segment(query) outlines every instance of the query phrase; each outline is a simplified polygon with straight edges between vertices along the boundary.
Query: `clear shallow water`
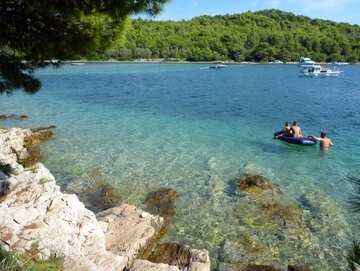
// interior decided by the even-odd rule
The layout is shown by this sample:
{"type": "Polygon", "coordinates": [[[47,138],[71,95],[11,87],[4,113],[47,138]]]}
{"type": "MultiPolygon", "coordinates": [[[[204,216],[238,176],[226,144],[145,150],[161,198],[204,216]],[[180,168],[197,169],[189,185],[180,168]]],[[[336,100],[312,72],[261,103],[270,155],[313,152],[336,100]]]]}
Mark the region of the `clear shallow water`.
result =
{"type": "MultiPolygon", "coordinates": [[[[306,249],[279,256],[279,262],[290,260],[300,265],[304,263],[315,270],[330,270],[324,262],[337,262],[336,270],[343,268],[342,254],[339,244],[346,245],[349,238],[358,235],[356,218],[346,215],[346,201],[353,192],[353,186],[345,180],[346,174],[360,175],[360,149],[357,137],[360,125],[360,66],[343,66],[344,72],[337,78],[305,78],[297,76],[298,67],[290,65],[234,65],[222,70],[206,69],[207,64],[91,64],[83,66],[71,66],[67,64],[59,69],[40,70],[37,75],[43,82],[43,89],[35,95],[29,96],[19,92],[9,97],[0,96],[0,114],[28,114],[29,120],[9,119],[2,122],[4,127],[44,127],[56,124],[55,137],[41,147],[45,158],[44,163],[56,177],[59,184],[65,187],[74,180],[87,179],[94,175],[117,188],[127,202],[143,206],[147,193],[161,187],[168,187],[177,190],[180,195],[177,205],[177,213],[166,240],[209,249],[214,262],[221,262],[219,248],[224,245],[224,240],[231,240],[241,228],[238,216],[233,214],[240,198],[235,194],[234,179],[244,173],[260,174],[281,185],[294,201],[300,201],[303,196],[314,191],[329,195],[334,203],[343,207],[344,218],[350,225],[352,233],[328,242],[319,249],[328,252],[327,256],[307,255],[306,249]],[[298,120],[304,134],[318,134],[325,129],[335,145],[332,149],[325,153],[314,147],[300,147],[271,139],[274,131],[282,127],[285,121],[298,120]]],[[[313,233],[320,241],[330,237],[327,231],[313,233]]]]}

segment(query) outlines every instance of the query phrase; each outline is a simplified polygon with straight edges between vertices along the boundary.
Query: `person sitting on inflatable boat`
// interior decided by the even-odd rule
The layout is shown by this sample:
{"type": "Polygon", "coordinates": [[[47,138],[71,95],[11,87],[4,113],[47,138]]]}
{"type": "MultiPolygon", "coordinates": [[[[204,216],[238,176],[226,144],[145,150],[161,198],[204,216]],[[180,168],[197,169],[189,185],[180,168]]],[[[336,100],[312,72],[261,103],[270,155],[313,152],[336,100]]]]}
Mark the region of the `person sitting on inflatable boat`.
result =
{"type": "Polygon", "coordinates": [[[296,121],[294,121],[290,131],[294,138],[302,137],[302,134],[300,126],[298,126],[298,122],[296,121]]]}
{"type": "Polygon", "coordinates": [[[285,125],[278,135],[274,136],[275,140],[276,139],[281,136],[289,136],[293,135],[291,133],[291,127],[290,122],[286,122],[285,125]]]}

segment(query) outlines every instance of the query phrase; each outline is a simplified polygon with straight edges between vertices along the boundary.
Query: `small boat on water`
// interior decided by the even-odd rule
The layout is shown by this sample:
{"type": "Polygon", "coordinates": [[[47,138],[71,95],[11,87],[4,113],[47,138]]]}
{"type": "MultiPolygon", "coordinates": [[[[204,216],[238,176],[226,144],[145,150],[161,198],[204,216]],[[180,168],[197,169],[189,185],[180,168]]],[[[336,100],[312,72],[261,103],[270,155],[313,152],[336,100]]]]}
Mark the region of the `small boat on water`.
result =
{"type": "Polygon", "coordinates": [[[221,69],[226,68],[226,65],[222,64],[222,62],[214,62],[215,65],[214,66],[210,66],[209,68],[214,69],[221,69]]]}
{"type": "Polygon", "coordinates": [[[218,64],[214,66],[209,67],[212,69],[221,69],[226,67],[226,65],[222,64],[218,64]]]}
{"type": "Polygon", "coordinates": [[[310,137],[301,137],[295,138],[292,136],[283,135],[279,136],[282,132],[283,131],[278,131],[274,133],[274,137],[278,136],[277,138],[281,140],[289,143],[294,144],[305,146],[312,146],[316,145],[317,141],[314,139],[310,137]]]}
{"type": "Polygon", "coordinates": [[[314,65],[315,63],[316,62],[307,57],[302,57],[304,56],[300,57],[298,64],[299,66],[308,65],[314,65]]]}
{"type": "Polygon", "coordinates": [[[339,70],[331,69],[327,67],[323,67],[320,65],[302,65],[300,71],[299,75],[301,76],[320,77],[335,77],[340,75],[341,71],[339,70]]]}
{"type": "Polygon", "coordinates": [[[269,64],[283,64],[283,61],[279,60],[274,60],[276,61],[270,61],[269,64]]]}

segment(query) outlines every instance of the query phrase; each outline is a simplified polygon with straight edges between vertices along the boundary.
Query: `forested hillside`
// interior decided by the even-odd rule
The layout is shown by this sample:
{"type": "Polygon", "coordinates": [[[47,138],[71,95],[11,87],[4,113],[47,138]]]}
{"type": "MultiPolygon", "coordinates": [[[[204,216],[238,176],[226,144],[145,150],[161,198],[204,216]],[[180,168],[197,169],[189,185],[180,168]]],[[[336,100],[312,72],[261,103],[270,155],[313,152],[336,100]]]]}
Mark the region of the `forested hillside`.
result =
{"type": "Polygon", "coordinates": [[[278,10],[262,10],[254,13],[250,12],[234,15],[212,16],[202,16],[186,21],[157,21],[137,19],[132,21],[127,33],[125,44],[121,47],[114,47],[107,50],[106,56],[120,60],[129,60],[141,58],[163,58],[168,59],[172,58],[191,61],[206,61],[225,60],[266,62],[278,59],[285,61],[297,61],[301,55],[306,55],[316,61],[345,61],[353,63],[360,62],[360,26],[300,16],[278,10]]]}

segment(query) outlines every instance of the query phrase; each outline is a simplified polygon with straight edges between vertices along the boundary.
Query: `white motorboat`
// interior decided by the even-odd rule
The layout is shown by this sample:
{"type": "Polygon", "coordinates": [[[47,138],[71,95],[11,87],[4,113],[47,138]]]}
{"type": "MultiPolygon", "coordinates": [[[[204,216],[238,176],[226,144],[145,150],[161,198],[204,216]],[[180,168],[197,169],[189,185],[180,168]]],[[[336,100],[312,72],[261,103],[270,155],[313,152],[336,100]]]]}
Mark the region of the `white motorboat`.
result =
{"type": "Polygon", "coordinates": [[[226,65],[225,65],[220,62],[214,62],[215,65],[214,66],[210,66],[209,68],[214,69],[219,69],[226,68],[226,65]]]}
{"type": "Polygon", "coordinates": [[[283,61],[279,60],[274,60],[276,61],[270,61],[269,64],[283,64],[283,61]]]}
{"type": "Polygon", "coordinates": [[[214,66],[209,67],[212,68],[217,69],[221,69],[226,67],[226,65],[222,64],[218,64],[214,66]]]}
{"type": "Polygon", "coordinates": [[[316,62],[307,57],[302,57],[304,56],[300,57],[298,64],[299,66],[308,65],[314,65],[315,63],[316,62]]]}
{"type": "Polygon", "coordinates": [[[302,65],[300,71],[299,75],[301,76],[320,77],[332,77],[340,75],[341,71],[339,70],[332,69],[325,67],[320,66],[322,65],[302,65]]]}

